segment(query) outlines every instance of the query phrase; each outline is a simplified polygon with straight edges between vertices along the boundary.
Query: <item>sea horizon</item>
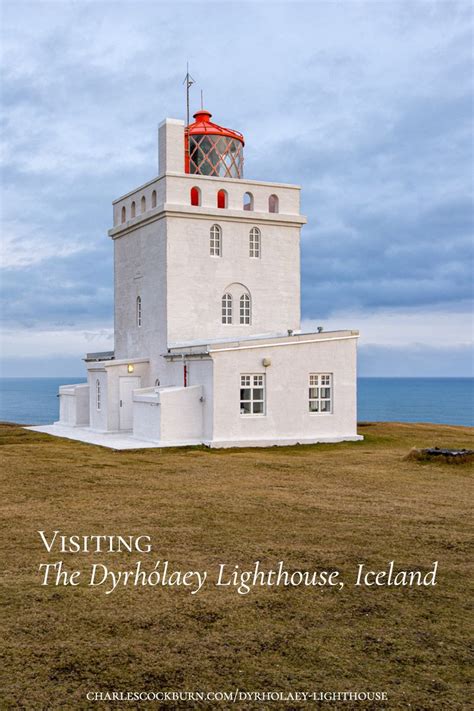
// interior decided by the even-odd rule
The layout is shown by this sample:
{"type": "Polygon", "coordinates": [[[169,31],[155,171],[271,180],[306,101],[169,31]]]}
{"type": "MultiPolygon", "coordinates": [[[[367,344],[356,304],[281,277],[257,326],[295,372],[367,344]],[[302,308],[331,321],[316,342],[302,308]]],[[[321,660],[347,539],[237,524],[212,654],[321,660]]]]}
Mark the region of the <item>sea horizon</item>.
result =
{"type": "MultiPolygon", "coordinates": [[[[359,422],[377,421],[385,422],[430,423],[474,427],[474,378],[470,376],[447,377],[411,376],[362,376],[357,379],[358,410],[357,417],[359,422]]],[[[87,382],[86,378],[72,376],[68,377],[42,376],[28,377],[18,376],[5,376],[0,378],[0,421],[21,424],[47,424],[59,420],[59,400],[57,396],[59,385],[66,384],[87,382]]]]}

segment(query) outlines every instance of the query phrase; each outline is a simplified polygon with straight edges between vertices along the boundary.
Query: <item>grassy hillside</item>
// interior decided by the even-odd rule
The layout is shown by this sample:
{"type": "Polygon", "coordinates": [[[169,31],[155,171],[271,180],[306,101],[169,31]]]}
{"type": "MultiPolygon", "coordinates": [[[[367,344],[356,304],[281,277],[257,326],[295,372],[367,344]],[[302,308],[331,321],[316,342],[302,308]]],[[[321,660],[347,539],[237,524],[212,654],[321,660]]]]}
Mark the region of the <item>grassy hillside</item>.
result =
{"type": "MultiPolygon", "coordinates": [[[[359,704],[358,708],[468,709],[466,652],[469,483],[472,467],[412,461],[404,458],[412,446],[472,447],[471,430],[461,427],[384,423],[361,426],[364,442],[280,448],[223,451],[194,448],[116,452],[3,425],[2,434],[2,554],[3,644],[1,708],[52,709],[106,708],[86,701],[86,691],[177,690],[383,690],[389,693],[387,704],[359,704]],[[122,588],[107,596],[101,588],[41,587],[38,565],[63,558],[67,568],[87,569],[92,562],[109,563],[115,569],[130,569],[136,561],[169,560],[176,570],[215,570],[219,562],[250,568],[256,559],[269,568],[282,559],[290,570],[339,569],[346,584],[344,589],[257,588],[244,597],[230,589],[205,586],[197,596],[176,588],[122,588]],[[47,554],[36,531],[59,529],[66,534],[151,534],[154,554],[47,554]],[[383,570],[392,559],[400,569],[426,569],[439,560],[438,586],[431,588],[359,588],[352,586],[358,562],[383,570]]],[[[239,708],[283,708],[280,704],[247,703],[239,708]]],[[[356,708],[349,704],[324,704],[332,708],[356,708]]],[[[191,703],[166,708],[194,708],[191,703]]],[[[138,708],[131,703],[111,707],[138,708]]]]}

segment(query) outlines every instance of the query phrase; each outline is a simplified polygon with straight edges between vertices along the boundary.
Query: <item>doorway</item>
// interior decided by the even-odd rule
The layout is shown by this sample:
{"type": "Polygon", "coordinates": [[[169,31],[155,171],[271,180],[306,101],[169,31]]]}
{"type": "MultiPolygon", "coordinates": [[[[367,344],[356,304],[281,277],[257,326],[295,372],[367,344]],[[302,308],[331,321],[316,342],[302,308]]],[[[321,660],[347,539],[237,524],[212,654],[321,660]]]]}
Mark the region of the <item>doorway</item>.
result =
{"type": "Polygon", "coordinates": [[[141,379],[139,376],[125,376],[119,378],[119,426],[120,430],[131,430],[133,426],[133,402],[132,395],[134,390],[140,387],[141,379]]]}

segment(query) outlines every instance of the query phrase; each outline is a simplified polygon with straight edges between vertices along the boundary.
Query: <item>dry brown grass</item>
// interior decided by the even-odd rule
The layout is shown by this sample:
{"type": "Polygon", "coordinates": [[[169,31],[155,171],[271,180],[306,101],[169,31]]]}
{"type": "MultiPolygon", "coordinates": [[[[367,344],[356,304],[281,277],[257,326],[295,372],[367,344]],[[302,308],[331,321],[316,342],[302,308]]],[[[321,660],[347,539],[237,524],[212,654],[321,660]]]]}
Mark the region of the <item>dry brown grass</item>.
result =
{"type": "MultiPolygon", "coordinates": [[[[117,452],[30,432],[14,426],[2,426],[2,552],[5,570],[2,576],[4,640],[2,669],[3,707],[10,709],[92,709],[85,699],[86,690],[242,689],[246,690],[387,690],[390,701],[385,705],[360,704],[359,708],[468,709],[466,645],[468,612],[467,582],[469,533],[468,489],[471,467],[453,467],[441,462],[419,462],[405,459],[410,447],[472,447],[471,430],[460,427],[385,423],[362,426],[365,442],[231,451],[192,449],[117,452]],[[246,596],[208,586],[197,596],[167,588],[124,589],[106,597],[101,589],[40,587],[37,566],[48,558],[35,531],[58,528],[67,533],[147,533],[153,537],[155,558],[167,559],[180,569],[213,569],[219,561],[249,566],[257,559],[270,566],[283,559],[292,569],[339,568],[347,584],[342,591],[258,588],[246,596]],[[393,558],[400,568],[426,567],[439,560],[439,583],[434,589],[359,589],[350,585],[358,562],[382,569],[393,558]]],[[[66,565],[86,568],[93,560],[125,568],[143,555],[63,555],[66,565]]],[[[246,704],[240,708],[271,708],[264,704],[246,704]]],[[[349,704],[332,704],[330,708],[354,708],[349,704]]]]}

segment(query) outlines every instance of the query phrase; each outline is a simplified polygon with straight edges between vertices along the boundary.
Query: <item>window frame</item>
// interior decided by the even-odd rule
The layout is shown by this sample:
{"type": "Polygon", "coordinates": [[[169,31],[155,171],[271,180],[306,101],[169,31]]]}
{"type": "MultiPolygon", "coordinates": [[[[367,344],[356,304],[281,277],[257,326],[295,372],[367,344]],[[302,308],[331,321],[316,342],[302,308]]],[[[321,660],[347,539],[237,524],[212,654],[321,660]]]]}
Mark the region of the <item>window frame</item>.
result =
{"type": "Polygon", "coordinates": [[[216,202],[218,210],[219,209],[227,209],[228,207],[228,194],[226,190],[222,188],[218,190],[217,195],[216,202]]]}
{"type": "Polygon", "coordinates": [[[201,206],[201,191],[199,187],[197,186],[192,186],[190,190],[190,205],[193,206],[201,206]]]}
{"type": "Polygon", "coordinates": [[[222,257],[222,229],[220,225],[215,223],[210,227],[209,238],[209,253],[211,257],[216,257],[218,258],[222,257]]]}
{"type": "Polygon", "coordinates": [[[267,415],[266,398],[266,373],[241,373],[239,380],[240,385],[239,392],[239,409],[241,417],[263,417],[267,415]],[[259,398],[254,397],[254,391],[262,390],[262,394],[259,398]],[[250,404],[250,411],[243,410],[243,406],[250,404]],[[244,391],[250,391],[249,397],[243,397],[244,391]],[[259,406],[261,403],[261,411],[255,411],[255,405],[259,406]]]}
{"type": "Polygon", "coordinates": [[[233,321],[233,300],[232,296],[229,292],[225,292],[221,299],[221,323],[225,325],[231,325],[233,321]]]}
{"type": "Polygon", "coordinates": [[[261,255],[261,230],[257,226],[253,226],[249,232],[249,257],[253,259],[260,259],[261,255]]]}
{"type": "Polygon", "coordinates": [[[141,329],[143,320],[142,315],[142,301],[141,296],[137,296],[136,301],[136,326],[141,329]]]}
{"type": "Polygon", "coordinates": [[[254,209],[254,198],[252,193],[248,191],[244,193],[243,200],[243,210],[246,211],[253,211],[254,209]],[[246,202],[246,198],[248,198],[248,202],[246,202]]]}
{"type": "Polygon", "coordinates": [[[333,373],[324,372],[320,373],[311,372],[308,376],[308,409],[310,415],[332,415],[334,412],[334,382],[333,373]],[[329,402],[329,409],[322,409],[322,405],[329,402]],[[316,403],[317,409],[312,408],[316,403]],[[324,397],[321,391],[325,392],[324,397]]]}
{"type": "Polygon", "coordinates": [[[101,383],[99,378],[97,378],[96,381],[96,411],[101,411],[101,383]]]}
{"type": "Polygon", "coordinates": [[[251,299],[249,293],[242,293],[239,299],[239,321],[240,325],[251,325],[251,299]]]}
{"type": "Polygon", "coordinates": [[[268,212],[271,214],[278,214],[279,212],[279,199],[278,195],[274,194],[271,194],[268,199],[268,212]]]}

